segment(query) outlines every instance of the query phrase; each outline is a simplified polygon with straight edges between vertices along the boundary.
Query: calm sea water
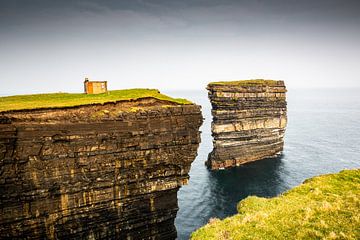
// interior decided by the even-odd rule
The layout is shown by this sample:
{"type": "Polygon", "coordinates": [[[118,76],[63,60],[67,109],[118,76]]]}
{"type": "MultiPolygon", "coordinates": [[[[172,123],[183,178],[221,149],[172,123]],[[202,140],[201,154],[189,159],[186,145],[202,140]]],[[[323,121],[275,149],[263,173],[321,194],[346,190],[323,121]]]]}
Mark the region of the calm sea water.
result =
{"type": "Polygon", "coordinates": [[[301,183],[307,178],[320,174],[337,172],[343,169],[360,168],[360,98],[359,89],[308,89],[306,90],[289,90],[287,97],[288,103],[288,124],[286,132],[284,152],[282,156],[276,159],[263,160],[232,169],[212,172],[207,169],[204,164],[208,154],[212,149],[212,139],[210,130],[211,118],[211,109],[206,90],[197,92],[165,92],[169,95],[188,98],[201,105],[205,121],[201,128],[202,134],[202,142],[199,147],[198,156],[192,164],[189,184],[181,188],[178,194],[179,210],[176,220],[176,225],[178,233],[178,239],[188,239],[191,233],[198,228],[207,223],[211,217],[225,218],[236,213],[236,206],[239,201],[250,195],[265,197],[273,197],[301,183]]]}

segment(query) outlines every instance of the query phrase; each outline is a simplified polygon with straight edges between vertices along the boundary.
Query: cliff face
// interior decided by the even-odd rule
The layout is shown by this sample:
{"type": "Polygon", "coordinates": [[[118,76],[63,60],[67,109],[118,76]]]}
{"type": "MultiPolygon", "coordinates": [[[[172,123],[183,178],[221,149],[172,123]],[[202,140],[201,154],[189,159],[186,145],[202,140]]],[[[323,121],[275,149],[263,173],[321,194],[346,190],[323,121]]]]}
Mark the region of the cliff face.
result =
{"type": "Polygon", "coordinates": [[[207,160],[207,165],[212,169],[221,169],[239,165],[248,162],[277,156],[283,149],[283,139],[287,121],[286,108],[286,89],[283,81],[259,80],[247,81],[210,83],[207,88],[212,107],[213,122],[212,123],[212,134],[214,138],[214,147],[207,160]]]}
{"type": "Polygon", "coordinates": [[[190,166],[197,154],[197,149],[200,141],[199,128],[202,122],[200,107],[196,105],[179,105],[169,102],[148,98],[135,101],[127,101],[62,109],[51,109],[5,112],[0,113],[0,238],[18,238],[39,239],[49,238],[72,239],[148,239],[152,238],[173,239],[177,237],[174,222],[178,208],[177,201],[177,192],[180,186],[187,183],[190,166]]]}

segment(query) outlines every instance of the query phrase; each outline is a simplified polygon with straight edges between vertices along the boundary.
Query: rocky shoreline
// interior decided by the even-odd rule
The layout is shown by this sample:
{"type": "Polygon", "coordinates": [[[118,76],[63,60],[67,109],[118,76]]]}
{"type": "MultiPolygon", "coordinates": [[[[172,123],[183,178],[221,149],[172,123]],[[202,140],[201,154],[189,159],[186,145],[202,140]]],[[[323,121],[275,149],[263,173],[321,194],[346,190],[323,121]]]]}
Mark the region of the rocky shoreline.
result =
{"type": "Polygon", "coordinates": [[[212,107],[213,123],[212,121],[213,150],[210,154],[206,163],[209,168],[214,170],[227,168],[262,159],[276,157],[282,152],[284,143],[284,135],[287,122],[286,95],[286,88],[283,81],[263,80],[247,80],[243,81],[221,82],[210,83],[207,87],[209,97],[212,107]]]}

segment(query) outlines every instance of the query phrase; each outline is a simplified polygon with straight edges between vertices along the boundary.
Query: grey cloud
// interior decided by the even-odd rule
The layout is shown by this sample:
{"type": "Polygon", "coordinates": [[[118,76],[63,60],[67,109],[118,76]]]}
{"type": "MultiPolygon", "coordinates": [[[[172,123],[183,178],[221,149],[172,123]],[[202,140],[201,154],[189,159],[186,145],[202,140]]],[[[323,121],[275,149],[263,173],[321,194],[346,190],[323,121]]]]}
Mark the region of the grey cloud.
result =
{"type": "Polygon", "coordinates": [[[350,84],[360,86],[352,76],[360,75],[358,64],[360,33],[359,1],[321,0],[314,1],[276,0],[172,0],[101,0],[75,0],[71,1],[57,0],[2,0],[0,4],[0,81],[9,80],[9,89],[19,89],[15,86],[46,91],[59,89],[66,91],[63,87],[72,87],[71,81],[82,78],[87,73],[91,77],[110,80],[114,88],[131,87],[169,87],[169,78],[174,82],[170,86],[174,88],[192,87],[201,88],[209,80],[257,77],[290,79],[290,85],[299,86],[307,86],[306,78],[314,77],[313,85],[320,86],[329,79],[341,76],[350,84]],[[25,83],[23,75],[28,76],[25,83]],[[116,81],[120,78],[127,81],[116,81]]]}

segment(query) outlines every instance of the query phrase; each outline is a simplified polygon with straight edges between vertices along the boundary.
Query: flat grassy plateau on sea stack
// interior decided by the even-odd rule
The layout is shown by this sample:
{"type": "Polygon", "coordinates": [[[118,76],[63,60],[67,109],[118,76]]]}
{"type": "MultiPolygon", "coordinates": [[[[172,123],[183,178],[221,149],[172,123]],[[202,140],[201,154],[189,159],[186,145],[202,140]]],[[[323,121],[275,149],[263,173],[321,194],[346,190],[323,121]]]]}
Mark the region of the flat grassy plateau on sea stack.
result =
{"type": "Polygon", "coordinates": [[[121,90],[108,91],[107,93],[97,94],[71,93],[54,93],[44,94],[24,95],[20,95],[4,97],[0,97],[0,112],[14,110],[36,109],[43,108],[53,108],[70,107],[93,104],[101,104],[109,102],[115,102],[120,101],[133,100],[150,97],[179,104],[192,104],[191,102],[185,99],[173,98],[160,93],[157,89],[127,89],[121,90]]]}
{"type": "Polygon", "coordinates": [[[273,80],[257,79],[253,79],[249,80],[242,80],[226,81],[210,82],[209,85],[229,85],[246,86],[260,85],[267,86],[276,86],[284,82],[282,81],[273,80]]]}
{"type": "Polygon", "coordinates": [[[192,234],[191,239],[195,240],[200,239],[315,239],[360,239],[360,169],[355,170],[344,170],[339,173],[319,176],[307,180],[301,185],[278,197],[268,199],[251,196],[245,199],[238,204],[238,214],[223,220],[215,219],[211,219],[209,223],[192,234]]]}

